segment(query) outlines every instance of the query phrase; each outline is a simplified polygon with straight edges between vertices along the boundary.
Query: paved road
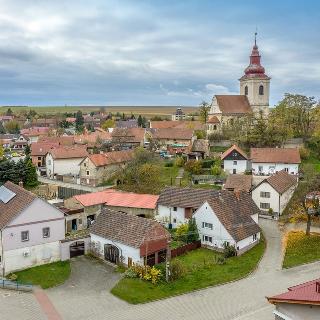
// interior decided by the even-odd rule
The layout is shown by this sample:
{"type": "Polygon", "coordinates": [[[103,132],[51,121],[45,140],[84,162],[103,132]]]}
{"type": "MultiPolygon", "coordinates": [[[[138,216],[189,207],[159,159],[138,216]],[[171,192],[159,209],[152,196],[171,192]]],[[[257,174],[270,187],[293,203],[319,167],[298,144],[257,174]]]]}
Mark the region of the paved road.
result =
{"type": "MultiPolygon", "coordinates": [[[[90,261],[83,257],[72,261],[72,274],[70,278],[64,285],[46,291],[49,297],[57,310],[63,318],[68,320],[79,319],[150,320],[195,320],[274,320],[272,313],[273,307],[267,303],[265,296],[272,295],[285,291],[287,287],[319,277],[320,271],[320,262],[285,270],[281,270],[282,251],[280,234],[276,222],[268,220],[262,220],[261,225],[268,241],[267,250],[256,272],[247,278],[236,282],[183,295],[147,304],[134,306],[126,303],[116,298],[109,293],[109,289],[115,284],[119,276],[108,267],[95,261],[90,261]]],[[[3,307],[2,301],[0,300],[1,311],[9,315],[13,304],[3,307]]],[[[28,309],[38,308],[27,293],[28,309]]],[[[26,317],[20,316],[19,319],[30,319],[26,317]]],[[[32,319],[42,319],[41,316],[32,319]]],[[[17,307],[22,308],[21,302],[17,307]]],[[[10,317],[2,319],[13,319],[10,317]]]]}

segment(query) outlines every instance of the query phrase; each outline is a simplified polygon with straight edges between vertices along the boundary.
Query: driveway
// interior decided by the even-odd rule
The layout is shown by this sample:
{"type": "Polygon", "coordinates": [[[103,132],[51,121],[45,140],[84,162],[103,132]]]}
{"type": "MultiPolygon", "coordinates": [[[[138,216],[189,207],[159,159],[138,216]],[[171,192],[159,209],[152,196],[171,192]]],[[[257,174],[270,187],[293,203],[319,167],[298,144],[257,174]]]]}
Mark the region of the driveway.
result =
{"type": "MultiPolygon", "coordinates": [[[[281,237],[276,221],[262,220],[260,222],[268,242],[266,252],[257,270],[249,277],[239,281],[203,290],[142,305],[130,305],[111,295],[109,291],[118,280],[120,276],[113,272],[112,268],[96,261],[82,257],[72,260],[72,273],[70,279],[63,285],[46,291],[53,304],[63,318],[68,320],[79,319],[144,320],[240,320],[273,320],[273,306],[267,303],[265,296],[273,295],[285,291],[287,287],[319,277],[320,271],[320,262],[281,271],[282,252],[281,237]]],[[[20,316],[19,319],[27,319],[33,307],[38,308],[33,301],[29,301],[31,295],[27,295],[28,313],[25,318],[20,316]]],[[[7,307],[5,304],[5,310],[8,314],[7,307]]]]}

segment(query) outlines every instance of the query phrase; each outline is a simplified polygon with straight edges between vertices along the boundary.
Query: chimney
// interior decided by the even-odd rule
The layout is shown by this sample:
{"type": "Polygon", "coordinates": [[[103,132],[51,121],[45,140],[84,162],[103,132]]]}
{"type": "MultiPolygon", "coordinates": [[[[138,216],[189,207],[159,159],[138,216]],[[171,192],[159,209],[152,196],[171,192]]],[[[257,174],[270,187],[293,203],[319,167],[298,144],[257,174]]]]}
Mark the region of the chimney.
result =
{"type": "Polygon", "coordinates": [[[23,181],[19,181],[19,187],[23,188],[23,181]]]}
{"type": "Polygon", "coordinates": [[[240,199],[240,194],[241,194],[240,190],[236,189],[234,191],[235,196],[239,202],[240,199]]]}
{"type": "Polygon", "coordinates": [[[316,284],[316,292],[319,293],[320,293],[320,281],[317,281],[316,284]]]}

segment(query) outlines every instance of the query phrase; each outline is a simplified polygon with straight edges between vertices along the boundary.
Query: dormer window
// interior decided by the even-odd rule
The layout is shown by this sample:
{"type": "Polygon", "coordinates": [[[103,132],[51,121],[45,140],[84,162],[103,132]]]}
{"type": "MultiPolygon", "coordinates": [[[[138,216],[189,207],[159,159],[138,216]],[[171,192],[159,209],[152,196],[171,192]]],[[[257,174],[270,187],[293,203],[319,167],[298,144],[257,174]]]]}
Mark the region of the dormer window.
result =
{"type": "Polygon", "coordinates": [[[260,85],[259,88],[259,95],[264,95],[264,89],[263,85],[260,85]]]}

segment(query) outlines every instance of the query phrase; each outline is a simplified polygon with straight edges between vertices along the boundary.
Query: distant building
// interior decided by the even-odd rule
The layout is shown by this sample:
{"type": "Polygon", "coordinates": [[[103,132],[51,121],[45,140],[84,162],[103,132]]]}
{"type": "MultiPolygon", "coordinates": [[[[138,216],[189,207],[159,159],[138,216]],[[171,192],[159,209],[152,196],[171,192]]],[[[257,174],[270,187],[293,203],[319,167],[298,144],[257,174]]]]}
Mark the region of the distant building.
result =
{"type": "Polygon", "coordinates": [[[230,174],[237,174],[244,173],[248,170],[250,165],[249,164],[248,157],[244,151],[240,149],[237,145],[233,145],[221,155],[221,159],[223,162],[223,166],[225,171],[230,174]]]}
{"type": "Polygon", "coordinates": [[[186,116],[182,109],[183,108],[177,108],[175,112],[175,113],[172,114],[172,121],[178,121],[185,120],[186,116]]]}

